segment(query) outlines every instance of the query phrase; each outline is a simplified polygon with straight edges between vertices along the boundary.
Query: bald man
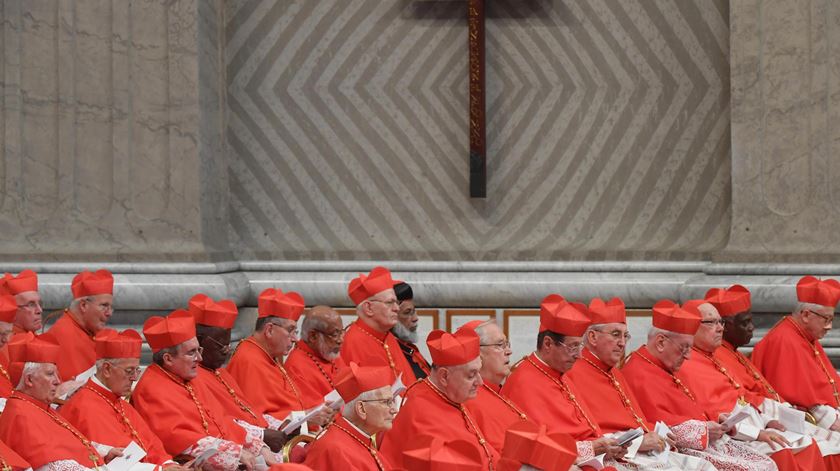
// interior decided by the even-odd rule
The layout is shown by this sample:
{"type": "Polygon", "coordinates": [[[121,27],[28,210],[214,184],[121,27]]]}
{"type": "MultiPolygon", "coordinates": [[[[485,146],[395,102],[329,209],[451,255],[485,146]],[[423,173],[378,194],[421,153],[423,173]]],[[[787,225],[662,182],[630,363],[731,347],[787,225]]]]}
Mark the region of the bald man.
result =
{"type": "Polygon", "coordinates": [[[289,355],[285,364],[287,370],[301,390],[305,403],[314,403],[323,402],[323,397],[335,389],[335,377],[345,366],[339,355],[344,338],[344,330],[341,317],[335,310],[328,306],[318,305],[306,312],[301,327],[301,339],[289,355]]]}

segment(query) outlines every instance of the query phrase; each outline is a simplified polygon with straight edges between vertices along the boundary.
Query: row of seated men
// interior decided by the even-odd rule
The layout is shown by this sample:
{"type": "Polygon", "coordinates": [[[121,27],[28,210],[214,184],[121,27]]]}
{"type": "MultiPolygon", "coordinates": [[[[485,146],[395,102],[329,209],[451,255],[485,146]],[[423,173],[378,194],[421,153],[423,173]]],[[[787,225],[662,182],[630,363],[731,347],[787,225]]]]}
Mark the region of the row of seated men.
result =
{"type": "Polygon", "coordinates": [[[345,328],[339,315],[326,305],[310,308],[297,328],[306,304],[300,294],[271,288],[260,294],[255,331],[230,354],[231,330],[239,313],[234,302],[196,294],[182,310],[146,320],[142,333],[153,352],[153,364],[140,376],[141,336],[132,330],[117,332],[105,327],[113,311],[113,276],[105,270],[79,273],[72,282],[73,302],[52,328],[39,336],[41,309],[36,275],[30,271],[0,279],[0,393],[6,400],[0,418],[0,467],[8,469],[92,470],[123,456],[132,442],[146,453],[137,468],[371,470],[661,469],[734,470],[840,470],[840,379],[818,341],[830,330],[840,292],[839,282],[804,276],[797,285],[798,305],[756,345],[751,360],[737,350],[750,342],[753,330],[750,291],[739,285],[709,290],[704,299],[678,304],[666,299],[655,304],[647,343],[627,356],[626,308],[619,298],[575,304],[554,293],[542,300],[535,351],[511,367],[509,342],[495,321],[471,321],[453,333],[435,330],[425,339],[432,359],[429,365],[416,348],[417,321],[409,285],[393,280],[387,268],[379,267],[350,281],[347,294],[357,307],[357,320],[345,328]],[[282,447],[301,432],[318,437],[297,456],[301,464],[283,464],[282,447]]]}

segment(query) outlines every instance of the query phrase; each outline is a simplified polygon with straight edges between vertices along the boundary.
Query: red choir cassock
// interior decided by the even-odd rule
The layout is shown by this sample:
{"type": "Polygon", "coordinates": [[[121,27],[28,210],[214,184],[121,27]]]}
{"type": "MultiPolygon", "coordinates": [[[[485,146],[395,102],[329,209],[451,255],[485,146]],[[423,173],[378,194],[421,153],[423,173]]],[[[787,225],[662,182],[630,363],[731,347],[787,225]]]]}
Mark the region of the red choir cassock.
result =
{"type": "MultiPolygon", "coordinates": [[[[208,391],[223,409],[225,414],[233,418],[264,429],[269,427],[261,410],[251,405],[247,400],[238,383],[228,371],[222,368],[212,369],[200,365],[196,378],[192,382],[208,391]]],[[[234,302],[230,300],[223,300],[216,302],[204,294],[197,294],[189,300],[189,311],[195,321],[196,325],[200,325],[228,330],[232,329],[238,315],[238,310],[234,302]]]]}
{"type": "MultiPolygon", "coordinates": [[[[712,354],[695,347],[689,359],[685,361],[675,376],[688,386],[690,390],[694,393],[698,403],[708,416],[716,420],[722,413],[729,413],[740,400],[746,401],[755,408],[759,408],[765,397],[746,390],[728,370],[715,360],[712,354]]],[[[821,455],[815,442],[808,447],[796,453],[791,450],[781,450],[769,455],[782,471],[789,470],[812,470],[825,469],[821,455]]]]}
{"type": "Polygon", "coordinates": [[[0,469],[10,469],[13,471],[18,471],[31,468],[31,465],[27,462],[7,445],[0,440],[0,469]]]}
{"type": "Polygon", "coordinates": [[[520,422],[528,421],[526,414],[510,400],[500,394],[501,387],[485,380],[478,389],[476,397],[465,402],[464,405],[471,414],[490,445],[497,450],[501,450],[504,444],[505,432],[513,425],[520,422]]]}
{"type": "MultiPolygon", "coordinates": [[[[97,443],[109,446],[122,448],[134,441],[147,452],[142,462],[159,465],[171,460],[171,456],[165,450],[163,444],[132,405],[110,390],[98,378],[93,377],[68,400],[58,412],[87,437],[97,443]]],[[[104,329],[95,336],[97,359],[140,358],[142,340],[136,331],[129,330],[119,333],[111,329],[104,329]]]]}
{"type": "MultiPolygon", "coordinates": [[[[275,358],[252,336],[240,342],[227,367],[228,371],[240,386],[248,402],[259,410],[283,421],[291,411],[302,410],[324,403],[323,398],[313,403],[305,403],[300,389],[282,363],[281,359],[275,358]]],[[[303,298],[297,293],[291,292],[285,294],[279,290],[270,288],[263,291],[258,298],[258,318],[277,317],[297,321],[304,310],[303,298]]]]}
{"type": "Polygon", "coordinates": [[[591,417],[598,425],[603,433],[609,433],[628,430],[640,427],[646,432],[652,431],[654,424],[648,421],[634,393],[630,388],[624,375],[619,369],[610,367],[587,349],[583,349],[581,358],[569,372],[567,376],[578,390],[585,390],[586,394],[579,396],[591,413],[591,417]]]}
{"type": "MultiPolygon", "coordinates": [[[[401,379],[403,384],[410,385],[417,379],[409,363],[403,355],[396,337],[389,331],[382,332],[366,324],[362,319],[358,319],[347,330],[341,349],[341,357],[345,363],[354,362],[364,366],[389,366],[395,376],[402,375],[401,379]]],[[[361,274],[350,282],[348,289],[348,294],[352,301],[357,305],[379,293],[393,288],[394,284],[399,282],[392,279],[390,271],[383,267],[376,267],[367,275],[361,274]]]]}
{"type": "MultiPolygon", "coordinates": [[[[8,348],[5,344],[0,350],[0,398],[5,398],[9,396],[13,390],[15,385],[12,385],[9,370],[8,348]]],[[[17,303],[13,295],[8,294],[4,294],[0,296],[0,322],[13,323],[17,312],[17,303]]]]}
{"type": "MultiPolygon", "coordinates": [[[[481,449],[480,460],[481,469],[493,469],[499,457],[498,451],[485,439],[474,418],[464,404],[451,401],[443,391],[433,384],[431,377],[416,382],[406,391],[404,403],[394,422],[391,430],[385,434],[382,443],[381,452],[398,468],[405,465],[403,452],[407,450],[413,440],[419,435],[424,434],[444,440],[464,440],[481,449]]],[[[479,357],[480,351],[478,335],[471,329],[461,329],[453,335],[437,329],[429,334],[427,342],[434,364],[442,367],[462,365],[470,362],[479,357]]]]}
{"type": "Polygon", "coordinates": [[[316,404],[324,401],[324,396],[335,389],[335,379],[345,366],[340,356],[331,362],[324,359],[305,342],[299,341],[286,359],[284,366],[300,390],[303,401],[308,404],[316,404]]]}
{"type": "MultiPolygon", "coordinates": [[[[232,418],[224,413],[224,409],[215,401],[207,390],[190,381],[186,381],[156,364],[150,365],[136,386],[130,401],[164,444],[167,452],[176,457],[205,437],[217,437],[241,445],[246,441],[246,431],[234,423],[232,418]]],[[[149,344],[154,352],[181,344],[195,337],[195,327],[193,318],[187,311],[176,310],[166,318],[152,317],[145,322],[143,332],[149,344]]]]}
{"type": "MultiPolygon", "coordinates": [[[[52,462],[64,460],[74,460],[81,465],[90,468],[104,465],[104,460],[96,451],[90,440],[51,408],[49,404],[22,392],[16,390],[10,396],[3,412],[0,416],[0,440],[14,450],[35,469],[52,462]]],[[[10,344],[10,355],[12,362],[19,365],[13,378],[14,383],[20,381],[22,365],[28,362],[54,364],[63,352],[48,334],[38,337],[30,333],[18,335],[10,344]]]]}
{"type": "MultiPolygon", "coordinates": [[[[71,380],[81,373],[85,372],[94,366],[96,357],[93,333],[84,329],[67,309],[64,313],[48,331],[54,336],[60,344],[63,352],[58,365],[61,382],[71,380]]],[[[72,294],[74,299],[103,294],[113,294],[113,275],[107,270],[102,269],[95,272],[82,271],[73,278],[71,286],[72,294]]]]}
{"type": "MultiPolygon", "coordinates": [[[[394,469],[387,457],[377,451],[375,442],[371,436],[343,417],[338,417],[314,443],[309,447],[304,464],[316,470],[332,470],[365,471],[371,470],[384,471],[394,469]]],[[[360,367],[353,362],[336,377],[336,389],[346,404],[365,392],[377,390],[392,384],[393,380],[390,369],[385,367],[360,367]]]]}
{"type": "MultiPolygon", "coordinates": [[[[819,341],[813,338],[797,324],[793,317],[786,317],[778,323],[758,342],[753,351],[752,358],[754,364],[780,395],[792,404],[807,409],[820,405],[840,407],[840,378],[830,361],[819,341]]],[[[840,298],[840,283],[834,280],[821,281],[809,276],[801,279],[797,285],[797,295],[800,302],[817,304],[834,308],[840,298]]]]}

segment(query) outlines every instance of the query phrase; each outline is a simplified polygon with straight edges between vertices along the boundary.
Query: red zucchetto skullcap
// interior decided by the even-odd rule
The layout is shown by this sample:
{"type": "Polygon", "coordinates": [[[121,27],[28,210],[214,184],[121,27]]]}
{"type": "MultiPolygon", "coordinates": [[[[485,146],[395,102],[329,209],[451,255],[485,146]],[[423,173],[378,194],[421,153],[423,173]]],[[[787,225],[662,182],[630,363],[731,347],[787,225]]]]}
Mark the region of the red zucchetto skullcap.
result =
{"type": "Polygon", "coordinates": [[[590,318],[592,324],[626,323],[626,312],[625,305],[620,298],[614,296],[610,301],[606,302],[599,298],[594,298],[590,303],[588,309],[590,318]]]}
{"type": "Polygon", "coordinates": [[[343,369],[337,377],[335,383],[335,388],[345,402],[347,403],[358,397],[360,394],[387,386],[391,386],[394,382],[392,370],[386,366],[360,366],[355,362],[350,362],[347,368],[343,369]]]}
{"type": "Polygon", "coordinates": [[[153,316],[146,320],[143,327],[143,333],[153,352],[155,353],[165,348],[173,347],[179,345],[196,336],[195,322],[193,316],[186,310],[179,309],[172,312],[167,317],[153,316]]]}
{"type": "Polygon", "coordinates": [[[262,291],[258,298],[258,318],[273,317],[278,317],[297,321],[304,310],[305,306],[304,298],[298,292],[292,292],[284,293],[279,289],[269,288],[262,291]]]}
{"type": "Polygon", "coordinates": [[[840,300],[840,282],[834,279],[820,280],[813,276],[804,276],[797,284],[797,294],[799,302],[815,304],[828,307],[835,308],[840,300]]]}
{"type": "Polygon", "coordinates": [[[426,342],[434,364],[438,366],[453,366],[465,364],[480,356],[480,343],[479,338],[474,330],[461,328],[453,334],[440,330],[433,330],[428,336],[426,342]]]}
{"type": "Polygon", "coordinates": [[[72,281],[71,288],[74,299],[103,294],[113,294],[113,276],[111,272],[105,269],[101,269],[94,272],[84,271],[76,275],[72,281]]]}
{"type": "Polygon", "coordinates": [[[13,323],[18,309],[16,300],[15,300],[14,296],[8,294],[0,295],[0,322],[13,323]]]}
{"type": "Polygon", "coordinates": [[[31,270],[23,270],[16,276],[6,272],[0,280],[0,294],[5,294],[16,295],[24,292],[37,291],[38,289],[38,283],[37,274],[31,270]]]}
{"type": "Polygon", "coordinates": [[[31,332],[25,332],[13,336],[8,344],[8,349],[10,365],[8,371],[11,383],[16,386],[20,381],[24,366],[27,362],[40,363],[49,363],[56,364],[61,354],[61,348],[51,334],[47,333],[37,336],[31,332]]]}
{"type": "Polygon", "coordinates": [[[705,296],[705,301],[713,305],[717,310],[721,317],[730,317],[750,310],[751,306],[751,295],[748,289],[741,285],[736,284],[727,289],[715,288],[708,290],[705,296]]]}
{"type": "Polygon", "coordinates": [[[196,324],[227,329],[232,329],[238,314],[238,310],[235,303],[231,300],[223,300],[216,302],[204,294],[197,294],[190,299],[188,304],[189,312],[193,315],[196,324]]]}
{"type": "Polygon", "coordinates": [[[379,293],[388,289],[393,289],[394,285],[403,281],[392,279],[391,273],[386,267],[377,266],[367,275],[361,274],[356,278],[351,281],[348,287],[348,294],[351,299],[356,305],[360,304],[365,300],[379,293]]]}
{"type": "Polygon", "coordinates": [[[586,306],[580,303],[571,303],[565,300],[562,296],[556,294],[552,294],[544,298],[541,304],[540,313],[540,323],[539,332],[550,331],[558,334],[575,337],[582,336],[586,329],[591,323],[586,314],[588,310],[586,306]]]}
{"type": "Polygon", "coordinates": [[[518,471],[523,464],[545,471],[564,471],[569,469],[577,457],[576,441],[570,435],[561,433],[548,434],[545,426],[526,421],[518,421],[507,429],[501,458],[499,462],[498,471],[518,471]]]}
{"type": "Polygon", "coordinates": [[[653,326],[663,330],[682,334],[695,335],[701,324],[701,315],[698,308],[699,305],[706,302],[697,300],[686,302],[682,307],[670,300],[662,300],[653,305],[653,326]]]}
{"type": "Polygon", "coordinates": [[[142,340],[140,334],[134,330],[128,329],[121,332],[111,329],[106,328],[99,331],[94,337],[95,350],[97,355],[97,359],[101,359],[140,358],[142,340]]]}
{"type": "Polygon", "coordinates": [[[447,440],[427,435],[420,435],[411,440],[409,447],[403,451],[403,463],[406,471],[482,471],[482,450],[472,443],[465,440],[447,440]]]}

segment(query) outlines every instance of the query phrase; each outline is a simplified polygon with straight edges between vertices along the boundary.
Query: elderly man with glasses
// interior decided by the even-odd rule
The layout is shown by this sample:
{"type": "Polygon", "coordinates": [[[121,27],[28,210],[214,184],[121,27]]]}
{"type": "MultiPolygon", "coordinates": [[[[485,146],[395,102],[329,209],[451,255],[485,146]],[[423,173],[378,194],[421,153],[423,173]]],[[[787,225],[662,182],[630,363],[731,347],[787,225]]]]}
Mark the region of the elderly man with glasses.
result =
{"type": "Polygon", "coordinates": [[[510,357],[512,353],[509,341],[494,319],[485,321],[477,320],[466,323],[460,328],[472,330],[479,336],[481,365],[480,373],[483,383],[478,387],[476,397],[468,401],[464,405],[473,416],[478,426],[482,431],[486,439],[495,449],[500,451],[504,444],[506,430],[513,425],[522,421],[527,421],[527,416],[516,404],[500,395],[501,385],[510,373],[510,357]]]}
{"type": "Polygon", "coordinates": [[[319,305],[312,308],[306,312],[301,327],[301,338],[289,355],[285,363],[286,369],[300,387],[305,402],[316,403],[336,388],[335,381],[336,376],[344,369],[345,365],[340,356],[340,352],[344,337],[344,330],[341,317],[335,310],[328,306],[319,305]]]}
{"type": "MultiPolygon", "coordinates": [[[[258,409],[281,421],[287,418],[292,411],[301,411],[323,404],[323,398],[308,403],[303,396],[300,387],[284,366],[283,360],[298,340],[297,333],[297,322],[304,309],[304,299],[299,293],[293,292],[283,293],[280,289],[268,288],[261,293],[258,299],[258,316],[254,333],[249,337],[240,342],[227,367],[231,375],[240,386],[248,401],[258,409]]],[[[325,408],[310,420],[313,425],[322,426],[329,422],[333,415],[325,408]]]]}
{"type": "Polygon", "coordinates": [[[269,465],[275,462],[274,456],[259,438],[251,436],[228,415],[206,389],[195,383],[203,351],[196,337],[195,321],[192,315],[184,310],[176,310],[166,317],[153,316],[144,322],[143,333],[153,353],[153,362],[139,380],[130,401],[164,444],[167,453],[177,457],[196,458],[212,449],[217,451],[202,465],[205,470],[233,470],[242,465],[251,470],[255,468],[257,454],[261,455],[269,465]]]}
{"type": "Polygon", "coordinates": [[[189,300],[189,311],[196,323],[196,337],[203,351],[202,358],[194,383],[207,389],[218,402],[226,414],[234,418],[235,422],[263,441],[275,452],[279,452],[288,439],[279,429],[281,422],[250,404],[237,382],[223,366],[227,361],[230,355],[231,330],[238,315],[238,310],[233,300],[223,300],[216,302],[205,294],[197,294],[189,300]]]}
{"type": "Polygon", "coordinates": [[[74,277],[71,284],[73,299],[69,307],[49,331],[62,347],[62,353],[58,363],[60,378],[64,382],[59,389],[57,396],[61,399],[70,395],[87,381],[93,375],[96,356],[93,339],[96,333],[103,329],[113,313],[113,288],[114,280],[110,271],[102,269],[95,272],[83,271],[74,277]]]}
{"type": "Polygon", "coordinates": [[[341,348],[341,357],[346,362],[354,361],[363,366],[388,366],[396,377],[400,377],[405,386],[417,381],[411,366],[402,353],[397,339],[391,331],[398,321],[399,302],[393,288],[395,284],[400,282],[392,279],[391,272],[382,266],[373,268],[368,275],[361,274],[349,282],[348,295],[356,307],[357,320],[350,325],[341,348]]]}
{"type": "Polygon", "coordinates": [[[693,356],[692,349],[695,334],[700,328],[702,319],[696,303],[687,303],[682,306],[668,300],[662,300],[653,306],[653,324],[648,334],[647,343],[632,353],[622,369],[626,382],[648,420],[662,422],[669,427],[677,447],[681,453],[706,460],[722,471],[752,471],[777,469],[776,464],[769,458],[751,449],[741,442],[730,439],[727,434],[732,428],[719,422],[720,417],[710,417],[698,402],[697,394],[677,375],[687,358],[693,356]]]}
{"type": "Polygon", "coordinates": [[[549,433],[567,433],[577,441],[578,463],[582,463],[604,453],[607,465],[623,469],[616,460],[624,457],[627,448],[618,444],[617,439],[605,437],[589,407],[584,403],[575,385],[566,376],[580,357],[583,346],[583,335],[590,323],[585,304],[567,302],[561,295],[551,294],[541,302],[540,322],[536,351],[519,362],[514,368],[501,390],[501,394],[521,407],[529,418],[546,426],[549,433]]]}
{"type": "Polygon", "coordinates": [[[840,283],[834,279],[820,280],[812,276],[806,276],[799,280],[796,287],[798,303],[792,314],[782,319],[755,346],[752,357],[753,362],[779,395],[795,406],[809,411],[816,419],[819,426],[840,432],[840,378],[819,341],[831,330],[837,304],[840,299],[840,283]]]}
{"type": "Polygon", "coordinates": [[[335,381],[336,389],[345,403],[340,417],[330,424],[309,449],[304,464],[314,469],[323,470],[339,470],[354,471],[358,470],[387,471],[393,469],[387,457],[377,451],[375,436],[390,429],[397,412],[391,386],[394,379],[389,367],[361,367],[352,362],[338,376],[335,381]]]}
{"type": "Polygon", "coordinates": [[[58,411],[65,419],[90,440],[99,444],[122,449],[134,441],[147,453],[142,462],[162,466],[166,469],[181,469],[165,450],[162,443],[136,409],[124,399],[131,393],[132,386],[140,374],[140,355],[142,339],[135,330],[126,330],[120,333],[111,329],[103,329],[95,336],[95,346],[97,355],[95,375],[58,411]]]}

